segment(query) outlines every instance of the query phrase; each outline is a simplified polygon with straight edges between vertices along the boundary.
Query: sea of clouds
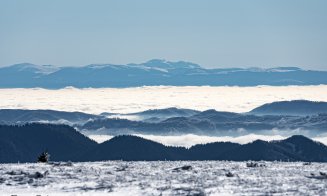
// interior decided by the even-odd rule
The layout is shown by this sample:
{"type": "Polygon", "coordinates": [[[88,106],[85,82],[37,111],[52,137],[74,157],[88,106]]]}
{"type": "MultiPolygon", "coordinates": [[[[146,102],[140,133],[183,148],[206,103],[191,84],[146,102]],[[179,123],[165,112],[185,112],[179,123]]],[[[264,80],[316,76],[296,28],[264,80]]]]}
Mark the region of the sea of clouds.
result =
{"type": "MultiPolygon", "coordinates": [[[[95,114],[99,114],[103,112],[118,113],[129,113],[143,111],[149,109],[155,109],[171,107],[185,108],[199,110],[215,109],[219,111],[242,112],[247,112],[263,104],[278,101],[304,99],[314,101],[327,101],[327,85],[319,85],[315,86],[282,86],[232,87],[213,87],[207,86],[197,87],[189,86],[185,87],[165,86],[150,86],[131,88],[91,88],[79,89],[70,87],[56,90],[52,90],[37,88],[25,89],[27,88],[5,89],[0,89],[0,109],[48,109],[66,111],[77,111],[95,114]]],[[[182,146],[189,147],[193,145],[198,144],[221,141],[229,141],[244,144],[259,139],[267,141],[285,139],[288,135],[282,135],[278,132],[273,131],[268,135],[260,135],[252,134],[236,137],[225,136],[221,137],[195,135],[191,134],[175,136],[139,135],[140,136],[166,145],[175,146],[182,146]]],[[[89,137],[100,143],[113,137],[106,135],[91,135],[89,137]]],[[[327,135],[311,139],[327,144],[327,135]]]]}
{"type": "Polygon", "coordinates": [[[327,85],[319,85],[315,86],[268,86],[246,87],[217,87],[203,86],[199,87],[189,86],[185,87],[165,86],[150,86],[131,88],[91,88],[79,89],[70,87],[57,90],[52,90],[37,88],[25,89],[27,88],[5,89],[0,89],[0,109],[49,109],[65,111],[78,111],[95,114],[99,114],[103,112],[122,113],[126,113],[137,112],[149,109],[155,109],[171,107],[185,108],[199,110],[215,109],[219,111],[242,112],[246,112],[251,110],[256,107],[266,103],[277,101],[303,99],[315,101],[327,101],[327,85]]]}

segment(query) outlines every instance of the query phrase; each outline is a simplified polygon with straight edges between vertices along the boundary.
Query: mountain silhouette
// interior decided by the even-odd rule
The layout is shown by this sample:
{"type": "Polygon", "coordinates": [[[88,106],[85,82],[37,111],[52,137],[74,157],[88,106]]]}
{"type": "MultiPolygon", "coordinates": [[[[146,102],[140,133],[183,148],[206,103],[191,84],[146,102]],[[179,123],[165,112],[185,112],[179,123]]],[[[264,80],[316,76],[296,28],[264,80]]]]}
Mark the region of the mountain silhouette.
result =
{"type": "Polygon", "coordinates": [[[24,125],[0,125],[0,163],[25,162],[36,162],[39,155],[46,150],[50,153],[52,161],[93,161],[116,160],[134,161],[195,160],[219,160],[242,161],[254,160],[255,161],[263,160],[268,161],[297,161],[320,162],[327,162],[327,146],[300,135],[295,135],[284,140],[267,142],[259,140],[246,144],[241,145],[229,142],[217,142],[206,144],[196,145],[190,148],[166,146],[162,144],[136,136],[128,135],[117,136],[101,144],[96,143],[67,125],[57,125],[32,123],[24,125]]]}
{"type": "Polygon", "coordinates": [[[137,161],[142,161],[144,160],[149,161],[153,161],[162,160],[160,161],[169,160],[179,160],[187,158],[184,154],[188,151],[184,148],[180,147],[168,147],[156,142],[139,137],[133,136],[121,135],[123,136],[117,136],[108,141],[100,144],[94,149],[85,155],[85,161],[90,159],[94,161],[111,160],[137,161]]]}
{"type": "Polygon", "coordinates": [[[69,124],[76,124],[80,123],[84,124],[86,122],[91,119],[101,118],[100,116],[78,112],[69,112],[50,110],[35,110],[13,109],[0,109],[0,123],[5,124],[15,124],[19,123],[38,122],[42,121],[47,122],[56,122],[62,123],[66,122],[69,124]]]}
{"type": "Polygon", "coordinates": [[[185,134],[190,133],[194,134],[217,135],[229,135],[236,136],[241,134],[254,133],[266,133],[274,129],[283,131],[296,130],[302,131],[312,136],[326,132],[327,124],[327,114],[315,114],[308,116],[301,115],[297,116],[283,115],[255,115],[251,113],[241,113],[221,112],[213,110],[209,110],[200,112],[192,116],[176,117],[172,117],[161,121],[151,120],[140,121],[116,118],[108,118],[96,119],[89,121],[82,125],[78,126],[79,129],[87,131],[91,133],[100,130],[101,134],[109,134],[111,135],[136,133],[141,134],[160,134],[164,135],[171,134],[185,134]],[[242,129],[242,133],[238,131],[242,129]]]}
{"type": "Polygon", "coordinates": [[[327,147],[321,143],[313,141],[312,140],[301,135],[295,135],[284,140],[278,141],[268,142],[259,140],[246,144],[242,145],[223,154],[220,158],[227,160],[239,161],[250,160],[258,161],[261,160],[273,161],[277,160],[282,161],[306,161],[327,162],[327,157],[326,155],[327,151],[327,147]]]}
{"type": "Polygon", "coordinates": [[[267,69],[255,68],[246,68],[206,69],[196,64],[182,61],[174,62],[159,59],[155,59],[144,63],[138,64],[115,65],[111,64],[93,64],[80,67],[59,67],[48,65],[36,65],[25,63],[8,66],[0,68],[0,88],[26,88],[39,87],[52,89],[63,88],[69,86],[80,88],[95,87],[93,88],[104,87],[129,87],[161,85],[184,86],[201,86],[205,85],[218,86],[246,86],[269,85],[279,86],[282,85],[310,85],[327,84],[327,71],[321,71],[303,70],[296,67],[279,67],[267,69]]]}
{"type": "Polygon", "coordinates": [[[105,116],[110,118],[114,117],[121,118],[132,119],[140,121],[151,122],[158,122],[174,117],[188,117],[200,113],[199,111],[188,109],[179,108],[173,107],[169,107],[171,108],[155,109],[151,109],[140,112],[130,113],[126,114],[108,113],[105,112],[100,115],[105,116]]]}
{"type": "Polygon", "coordinates": [[[88,150],[96,146],[96,143],[67,125],[59,125],[41,124],[31,123],[33,124],[17,125],[0,125],[0,163],[19,162],[35,162],[37,158],[43,151],[48,150],[51,156],[50,159],[53,161],[77,161],[80,156],[88,150]]]}
{"type": "Polygon", "coordinates": [[[293,115],[297,116],[302,115],[308,116],[306,115],[323,114],[327,114],[327,102],[317,102],[305,100],[294,100],[292,101],[284,101],[269,103],[265,104],[250,111],[251,114],[262,115],[293,115]]]}
{"type": "Polygon", "coordinates": [[[88,114],[80,112],[69,112],[49,110],[33,110],[11,109],[0,109],[0,124],[24,124],[30,122],[36,122],[58,124],[66,124],[72,126],[85,134],[90,134],[94,133],[101,134],[117,135],[126,134],[154,134],[158,135],[181,134],[197,134],[214,135],[219,136],[224,135],[237,136],[251,133],[260,134],[266,134],[271,132],[271,130],[279,130],[284,133],[297,129],[297,133],[312,137],[325,133],[327,129],[327,123],[326,102],[316,102],[301,100],[295,100],[284,102],[274,102],[270,104],[266,104],[246,113],[237,113],[217,111],[212,109],[201,112],[200,111],[178,108],[153,109],[140,112],[126,114],[112,113],[103,113],[99,115],[88,114]]]}

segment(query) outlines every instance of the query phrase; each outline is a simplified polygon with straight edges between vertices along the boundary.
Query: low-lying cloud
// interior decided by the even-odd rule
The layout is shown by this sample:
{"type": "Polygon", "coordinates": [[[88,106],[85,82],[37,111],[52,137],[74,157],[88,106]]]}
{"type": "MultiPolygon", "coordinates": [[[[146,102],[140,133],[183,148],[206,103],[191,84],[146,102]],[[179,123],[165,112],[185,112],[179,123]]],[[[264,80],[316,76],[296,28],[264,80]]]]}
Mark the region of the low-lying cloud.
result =
{"type": "MultiPolygon", "coordinates": [[[[286,136],[276,135],[264,135],[250,134],[242,136],[235,137],[227,136],[205,136],[190,134],[181,135],[177,136],[166,136],[154,135],[134,134],[137,136],[154,141],[169,146],[180,146],[189,148],[190,147],[197,144],[203,144],[215,142],[231,142],[235,143],[244,144],[252,142],[256,140],[272,141],[275,140],[282,140],[287,138],[286,136]]],[[[106,135],[89,135],[89,137],[99,143],[101,143],[110,139],[114,136],[106,135]]],[[[314,137],[313,140],[320,142],[327,145],[327,137],[314,137]]]]}
{"type": "Polygon", "coordinates": [[[276,101],[303,99],[314,101],[327,101],[327,85],[318,85],[314,86],[267,86],[245,87],[228,87],[222,86],[218,87],[204,86],[195,87],[193,86],[177,87],[173,86],[152,86],[129,88],[87,88],[83,89],[71,88],[67,88],[55,90],[50,90],[38,88],[26,89],[0,89],[0,109],[47,109],[67,111],[79,111],[88,113],[97,114],[104,112],[121,113],[128,113],[137,112],[149,109],[157,109],[170,107],[187,108],[203,111],[209,109],[215,109],[219,111],[242,112],[247,112],[263,104],[276,101]]]}
{"type": "Polygon", "coordinates": [[[244,144],[254,141],[259,139],[267,141],[284,139],[285,137],[278,135],[271,136],[261,135],[251,134],[237,137],[223,136],[219,137],[213,136],[203,136],[191,134],[185,134],[187,135],[173,136],[168,136],[146,135],[136,135],[150,140],[151,140],[170,146],[179,146],[190,147],[197,144],[203,144],[215,142],[230,142],[244,144]]]}

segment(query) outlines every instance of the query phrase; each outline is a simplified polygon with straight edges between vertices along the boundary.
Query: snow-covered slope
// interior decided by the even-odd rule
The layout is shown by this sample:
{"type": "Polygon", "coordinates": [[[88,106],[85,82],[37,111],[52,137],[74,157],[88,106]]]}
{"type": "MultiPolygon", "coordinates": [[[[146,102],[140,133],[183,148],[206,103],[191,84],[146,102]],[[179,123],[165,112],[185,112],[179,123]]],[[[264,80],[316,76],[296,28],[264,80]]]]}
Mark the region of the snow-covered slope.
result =
{"type": "Polygon", "coordinates": [[[71,195],[167,195],[327,195],[326,173],[327,165],[318,163],[307,164],[300,162],[260,162],[249,164],[242,162],[221,162],[217,161],[189,162],[133,162],[109,161],[108,162],[78,163],[28,164],[2,164],[0,171],[0,195],[56,195],[60,194],[71,195]]]}

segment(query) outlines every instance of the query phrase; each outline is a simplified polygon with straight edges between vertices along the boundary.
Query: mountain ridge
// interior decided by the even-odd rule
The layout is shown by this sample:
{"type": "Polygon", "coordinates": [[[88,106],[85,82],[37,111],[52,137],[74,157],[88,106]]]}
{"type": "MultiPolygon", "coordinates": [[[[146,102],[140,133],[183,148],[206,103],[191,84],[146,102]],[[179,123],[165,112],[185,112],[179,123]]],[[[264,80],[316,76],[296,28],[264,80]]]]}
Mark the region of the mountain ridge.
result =
{"type": "Polygon", "coordinates": [[[327,102],[312,101],[304,100],[294,100],[290,101],[281,101],[269,103],[265,104],[254,109],[249,112],[250,114],[263,115],[305,115],[320,114],[327,113],[327,102]]]}
{"type": "Polygon", "coordinates": [[[327,84],[327,71],[304,70],[296,67],[279,67],[263,69],[264,68],[221,68],[207,69],[191,62],[179,61],[175,62],[157,59],[153,59],[146,62],[137,64],[133,63],[124,65],[104,64],[93,64],[77,67],[63,67],[47,65],[35,65],[27,63],[18,64],[10,66],[0,67],[0,88],[30,88],[39,87],[53,89],[64,88],[68,86],[72,86],[78,88],[86,88],[91,87],[95,88],[104,87],[117,87],[115,88],[129,87],[165,85],[180,86],[201,86],[205,85],[218,86],[246,86],[269,85],[277,86],[284,85],[312,85],[327,84]]]}
{"type": "Polygon", "coordinates": [[[263,160],[268,161],[299,161],[322,162],[327,162],[327,146],[300,135],[295,135],[286,139],[273,141],[269,142],[258,140],[245,144],[237,144],[229,142],[217,142],[205,144],[195,145],[190,148],[166,146],[160,143],[136,136],[126,135],[117,136],[105,142],[98,144],[67,125],[57,125],[32,123],[19,126],[0,125],[0,163],[27,162],[36,162],[38,154],[47,149],[50,154],[53,161],[98,161],[113,160],[136,161],[163,161],[168,160],[172,161],[183,160],[217,160],[240,161],[259,161],[263,160]]]}
{"type": "Polygon", "coordinates": [[[322,106],[327,106],[327,102],[315,102],[298,100],[287,102],[274,102],[260,106],[250,112],[240,113],[225,112],[213,110],[200,111],[178,108],[153,109],[129,114],[109,113],[103,113],[99,115],[95,115],[78,112],[68,112],[48,110],[0,109],[0,124],[22,124],[30,122],[37,122],[57,124],[67,124],[76,128],[86,134],[107,134],[111,135],[128,134],[156,134],[154,135],[185,134],[212,135],[219,136],[229,135],[238,136],[244,134],[254,133],[259,134],[269,134],[273,131],[277,130],[281,133],[296,132],[312,137],[325,133],[327,129],[327,111],[322,106]],[[273,115],[271,114],[259,113],[258,110],[263,107],[268,107],[269,110],[274,111],[273,115]],[[274,107],[280,105],[283,110],[279,110],[280,107],[274,107]]]}

